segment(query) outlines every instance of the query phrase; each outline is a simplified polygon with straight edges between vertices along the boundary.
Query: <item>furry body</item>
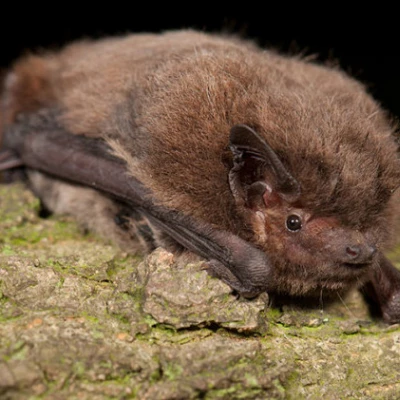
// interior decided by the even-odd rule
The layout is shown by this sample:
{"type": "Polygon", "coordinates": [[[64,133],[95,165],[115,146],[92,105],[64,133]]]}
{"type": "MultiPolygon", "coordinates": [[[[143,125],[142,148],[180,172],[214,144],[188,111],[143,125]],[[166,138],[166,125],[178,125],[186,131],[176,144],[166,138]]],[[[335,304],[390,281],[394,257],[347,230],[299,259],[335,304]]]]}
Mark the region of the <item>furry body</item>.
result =
{"type": "MultiPolygon", "coordinates": [[[[126,161],[128,171],[154,193],[156,203],[240,236],[266,252],[273,260],[276,292],[296,295],[343,290],[366,281],[370,274],[361,268],[349,268],[341,262],[328,262],[331,244],[316,240],[322,231],[332,231],[338,237],[351,232],[352,241],[357,241],[357,231],[364,241],[382,249],[389,239],[395,212],[393,193],[400,183],[400,168],[393,126],[380,107],[367,93],[363,85],[338,70],[308,62],[297,57],[288,57],[260,49],[248,42],[189,31],[155,35],[133,35],[94,42],[86,41],[75,43],[58,52],[24,58],[17,62],[4,81],[1,118],[3,130],[14,123],[20,114],[32,113],[42,109],[54,109],[58,125],[75,134],[102,138],[108,142],[116,155],[126,161]],[[230,128],[237,124],[245,124],[255,130],[266,141],[301,187],[301,196],[295,203],[275,202],[265,210],[262,227],[255,211],[233,197],[228,177],[234,161],[228,146],[230,128]],[[303,215],[310,227],[301,239],[302,251],[297,253],[297,238],[285,229],[282,215],[284,208],[303,215]]],[[[132,232],[124,233],[112,222],[118,207],[110,200],[92,190],[57,182],[37,172],[30,173],[32,187],[52,211],[74,214],[87,225],[126,244],[132,242],[132,232]],[[86,213],[92,202],[98,204],[98,210],[86,213]]]]}

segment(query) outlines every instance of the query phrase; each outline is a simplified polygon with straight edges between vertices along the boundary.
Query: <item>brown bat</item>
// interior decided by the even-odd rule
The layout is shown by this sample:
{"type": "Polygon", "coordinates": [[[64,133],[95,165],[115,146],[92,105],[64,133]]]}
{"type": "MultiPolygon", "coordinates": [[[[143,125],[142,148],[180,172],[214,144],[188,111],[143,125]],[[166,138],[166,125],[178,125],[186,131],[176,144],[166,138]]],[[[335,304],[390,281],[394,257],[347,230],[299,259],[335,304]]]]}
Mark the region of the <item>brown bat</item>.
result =
{"type": "Polygon", "coordinates": [[[400,272],[382,255],[393,231],[398,195],[394,193],[400,183],[400,165],[394,125],[361,84],[337,69],[315,64],[300,57],[287,57],[238,39],[189,31],[181,31],[158,35],[144,34],[75,43],[58,52],[26,57],[17,62],[4,78],[0,111],[2,142],[0,166],[3,170],[24,167],[31,187],[50,211],[73,215],[87,227],[112,238],[124,246],[134,246],[135,237],[148,250],[160,245],[176,251],[187,249],[208,260],[208,271],[226,282],[238,293],[250,297],[265,291],[272,295],[331,297],[358,286],[376,306],[386,322],[400,322],[400,272]]]}

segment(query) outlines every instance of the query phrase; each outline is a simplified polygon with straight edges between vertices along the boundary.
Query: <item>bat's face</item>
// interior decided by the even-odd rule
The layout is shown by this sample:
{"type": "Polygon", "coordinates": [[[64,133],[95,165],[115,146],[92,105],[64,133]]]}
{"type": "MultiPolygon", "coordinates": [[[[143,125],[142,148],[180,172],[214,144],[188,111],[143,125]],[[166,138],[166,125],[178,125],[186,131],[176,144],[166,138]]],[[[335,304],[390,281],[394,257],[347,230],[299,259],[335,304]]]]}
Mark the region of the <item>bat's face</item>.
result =
{"type": "Polygon", "coordinates": [[[377,253],[377,237],[373,231],[362,231],[341,226],[335,217],[317,217],[299,208],[292,207],[278,199],[275,204],[262,207],[253,214],[252,222],[259,244],[268,254],[272,254],[277,271],[284,286],[291,294],[302,294],[306,292],[318,292],[322,289],[337,290],[362,282],[374,264],[377,253]]]}

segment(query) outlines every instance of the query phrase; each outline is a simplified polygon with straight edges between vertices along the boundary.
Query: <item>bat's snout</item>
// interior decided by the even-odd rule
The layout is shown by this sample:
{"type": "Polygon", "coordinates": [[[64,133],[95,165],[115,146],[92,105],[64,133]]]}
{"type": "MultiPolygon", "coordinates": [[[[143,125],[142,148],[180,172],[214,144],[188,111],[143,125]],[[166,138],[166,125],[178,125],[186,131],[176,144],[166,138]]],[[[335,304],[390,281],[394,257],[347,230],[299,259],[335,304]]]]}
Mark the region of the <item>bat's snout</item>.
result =
{"type": "Polygon", "coordinates": [[[370,264],[373,260],[374,257],[377,252],[377,248],[368,244],[358,244],[354,245],[346,246],[345,253],[345,263],[357,266],[357,265],[362,264],[370,264]]]}

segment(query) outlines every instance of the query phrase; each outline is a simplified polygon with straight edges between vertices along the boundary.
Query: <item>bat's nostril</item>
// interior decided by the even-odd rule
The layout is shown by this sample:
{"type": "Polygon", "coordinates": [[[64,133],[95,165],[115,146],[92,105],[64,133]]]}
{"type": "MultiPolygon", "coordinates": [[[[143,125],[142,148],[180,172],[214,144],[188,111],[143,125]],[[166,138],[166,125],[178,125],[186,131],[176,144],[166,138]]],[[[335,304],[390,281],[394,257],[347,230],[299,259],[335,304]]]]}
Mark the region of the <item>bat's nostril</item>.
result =
{"type": "Polygon", "coordinates": [[[361,252],[361,248],[358,246],[349,246],[347,247],[346,248],[346,252],[348,256],[352,259],[353,259],[357,258],[360,254],[361,252]]]}

